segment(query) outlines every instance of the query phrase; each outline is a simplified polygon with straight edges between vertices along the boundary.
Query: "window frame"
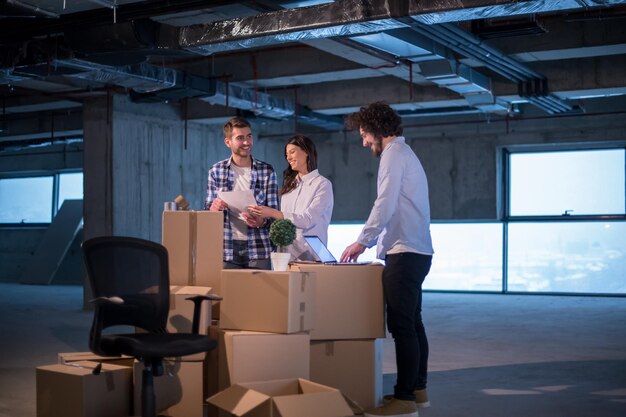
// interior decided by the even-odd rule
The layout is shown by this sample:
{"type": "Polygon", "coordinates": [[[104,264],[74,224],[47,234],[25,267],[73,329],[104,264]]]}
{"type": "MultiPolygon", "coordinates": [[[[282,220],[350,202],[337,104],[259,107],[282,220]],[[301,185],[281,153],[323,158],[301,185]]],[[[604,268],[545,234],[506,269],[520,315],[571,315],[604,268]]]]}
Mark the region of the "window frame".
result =
{"type": "MultiPolygon", "coordinates": [[[[621,222],[626,221],[626,212],[622,214],[589,214],[579,215],[575,214],[547,215],[534,215],[514,216],[510,215],[511,174],[510,165],[510,155],[517,153],[538,153],[580,151],[611,150],[621,149],[626,153],[626,141],[615,141],[613,142],[548,144],[502,146],[497,153],[497,165],[500,169],[501,174],[498,178],[500,194],[497,198],[499,205],[498,210],[503,226],[503,293],[518,295],[548,295],[593,296],[626,297],[626,294],[606,293],[543,292],[515,291],[510,291],[508,287],[509,277],[509,224],[516,223],[592,222],[601,222],[614,221],[621,222]]],[[[626,200],[626,188],[623,196],[626,200]]]]}
{"type": "Polygon", "coordinates": [[[9,179],[41,178],[48,177],[52,177],[52,197],[50,203],[51,222],[14,223],[0,223],[0,228],[21,228],[25,229],[30,228],[37,228],[48,227],[53,221],[59,210],[58,203],[60,187],[60,175],[78,173],[84,173],[83,169],[73,169],[69,170],[64,170],[33,172],[7,173],[0,173],[0,180],[9,179]]]}

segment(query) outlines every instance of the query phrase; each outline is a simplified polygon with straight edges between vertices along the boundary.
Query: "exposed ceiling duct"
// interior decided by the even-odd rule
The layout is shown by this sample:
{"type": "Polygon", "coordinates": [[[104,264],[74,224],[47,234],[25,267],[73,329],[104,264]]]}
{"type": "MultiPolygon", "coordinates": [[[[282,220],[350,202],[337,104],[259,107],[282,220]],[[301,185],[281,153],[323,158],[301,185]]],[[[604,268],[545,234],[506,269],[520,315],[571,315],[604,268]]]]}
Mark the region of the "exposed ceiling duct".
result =
{"type": "Polygon", "coordinates": [[[425,78],[441,87],[449,89],[463,95],[471,106],[482,111],[491,112],[501,112],[505,113],[509,110],[507,104],[500,100],[496,99],[492,93],[491,80],[484,75],[465,65],[452,60],[440,60],[438,61],[428,61],[420,64],[420,69],[422,74],[425,78]]]}
{"type": "MultiPolygon", "coordinates": [[[[280,43],[332,37],[350,36],[353,40],[384,50],[389,53],[415,62],[449,57],[448,49],[475,59],[497,73],[519,84],[532,84],[538,80],[545,83],[545,77],[486,44],[457,26],[445,22],[469,20],[505,16],[626,3],[626,0],[588,1],[569,0],[561,1],[455,1],[346,0],[298,9],[280,10],[241,18],[184,27],[180,30],[180,45],[194,52],[208,55],[223,51],[257,47],[280,43]],[[392,46],[401,42],[414,49],[412,53],[399,54],[392,46]],[[377,37],[384,36],[391,37],[392,42],[371,40],[372,36],[377,37]],[[414,32],[435,42],[430,42],[420,39],[416,42],[414,32]]],[[[541,92],[525,89],[524,99],[549,113],[567,112],[573,109],[571,105],[546,90],[541,92]]],[[[504,111],[507,106],[485,89],[481,98],[476,92],[460,93],[464,95],[470,104],[484,111],[504,111]]],[[[466,73],[474,73],[462,83],[464,88],[473,88],[471,78],[487,78],[473,70],[465,69],[466,73]]],[[[435,82],[456,92],[453,83],[435,82]]],[[[426,74],[427,79],[441,81],[436,77],[430,77],[426,74]]]]}
{"type": "Polygon", "coordinates": [[[115,67],[97,64],[92,62],[76,59],[69,59],[65,60],[55,60],[54,65],[73,69],[78,72],[67,76],[78,78],[103,84],[112,84],[132,89],[138,92],[146,93],[170,88],[176,85],[177,81],[177,71],[173,69],[152,65],[145,63],[120,67],[115,67]]]}
{"type": "Polygon", "coordinates": [[[343,124],[340,116],[371,100],[385,100],[408,117],[480,113],[506,114],[516,108],[533,115],[536,107],[553,114],[573,111],[573,103],[590,110],[588,97],[622,95],[626,81],[619,73],[626,48],[626,38],[617,19],[626,17],[626,0],[338,0],[304,8],[285,0],[204,1],[196,0],[117,0],[117,23],[113,23],[112,0],[104,0],[105,8],[90,0],[68,2],[67,9],[58,2],[31,2],[59,16],[52,19],[27,8],[14,6],[19,1],[5,2],[6,11],[0,33],[0,86],[12,112],[19,100],[42,99],[47,110],[63,99],[80,103],[89,97],[99,96],[106,85],[120,86],[109,91],[130,95],[133,101],[168,102],[191,99],[212,103],[212,108],[199,103],[208,114],[198,114],[197,119],[207,123],[232,114],[235,108],[253,116],[311,124],[326,129],[341,129],[343,124]],[[481,23],[488,20],[506,29],[527,18],[539,19],[545,32],[534,36],[485,40],[468,31],[470,24],[457,22],[481,23]],[[593,22],[579,20],[593,12],[593,22]]]}
{"type": "Polygon", "coordinates": [[[494,72],[508,79],[517,83],[520,96],[527,100],[536,106],[551,114],[572,111],[573,107],[564,100],[549,93],[547,82],[544,76],[525,65],[499,51],[495,48],[488,45],[475,36],[452,24],[445,23],[438,25],[413,25],[407,30],[414,31],[442,44],[455,52],[471,58],[481,63],[494,72]]]}
{"type": "Polygon", "coordinates": [[[201,100],[213,104],[217,104],[222,106],[235,108],[252,112],[257,116],[262,116],[277,119],[286,119],[294,116],[295,112],[295,104],[293,101],[280,97],[273,96],[253,89],[249,89],[230,84],[217,80],[212,80],[211,84],[212,88],[211,94],[199,98],[201,100]]]}
{"type": "Polygon", "coordinates": [[[323,38],[360,35],[408,26],[397,19],[409,17],[416,21],[427,25],[515,15],[541,13],[553,11],[626,4],[626,0],[529,0],[525,1],[503,0],[455,0],[443,1],[429,0],[425,1],[411,0],[342,0],[334,2],[296,9],[284,9],[252,16],[184,27],[180,31],[180,46],[201,54],[209,55],[217,52],[258,47],[274,44],[323,38]]]}

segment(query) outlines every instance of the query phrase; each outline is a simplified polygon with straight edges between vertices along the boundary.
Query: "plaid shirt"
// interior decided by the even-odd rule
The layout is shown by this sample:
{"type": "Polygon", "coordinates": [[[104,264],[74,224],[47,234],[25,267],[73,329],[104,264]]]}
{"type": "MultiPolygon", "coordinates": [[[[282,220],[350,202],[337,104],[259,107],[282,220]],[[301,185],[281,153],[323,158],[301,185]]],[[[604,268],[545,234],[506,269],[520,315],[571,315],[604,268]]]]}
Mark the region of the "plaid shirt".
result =
{"type": "MultiPolygon", "coordinates": [[[[250,187],[253,191],[255,199],[258,205],[264,205],[278,210],[277,179],[273,167],[269,164],[252,158],[251,176],[250,187]]],[[[209,169],[207,197],[205,203],[205,209],[209,210],[212,203],[218,196],[218,191],[232,191],[234,184],[234,172],[230,169],[232,157],[216,163],[209,169]]],[[[271,251],[271,244],[269,238],[269,221],[264,226],[258,228],[248,228],[248,253],[249,259],[268,259],[271,251]]],[[[233,233],[228,210],[224,210],[224,261],[233,261],[233,233]]]]}

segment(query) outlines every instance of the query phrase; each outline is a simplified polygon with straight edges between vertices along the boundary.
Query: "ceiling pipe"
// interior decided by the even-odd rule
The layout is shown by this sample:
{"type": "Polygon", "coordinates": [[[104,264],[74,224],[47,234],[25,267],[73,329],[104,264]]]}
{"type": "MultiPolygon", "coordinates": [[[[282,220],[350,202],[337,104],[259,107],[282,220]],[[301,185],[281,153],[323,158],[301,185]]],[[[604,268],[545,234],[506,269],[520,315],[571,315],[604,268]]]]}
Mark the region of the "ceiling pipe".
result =
{"type": "Polygon", "coordinates": [[[9,4],[26,9],[42,17],[51,18],[59,18],[59,14],[46,10],[34,5],[29,4],[19,0],[6,0],[6,3],[9,4]]]}

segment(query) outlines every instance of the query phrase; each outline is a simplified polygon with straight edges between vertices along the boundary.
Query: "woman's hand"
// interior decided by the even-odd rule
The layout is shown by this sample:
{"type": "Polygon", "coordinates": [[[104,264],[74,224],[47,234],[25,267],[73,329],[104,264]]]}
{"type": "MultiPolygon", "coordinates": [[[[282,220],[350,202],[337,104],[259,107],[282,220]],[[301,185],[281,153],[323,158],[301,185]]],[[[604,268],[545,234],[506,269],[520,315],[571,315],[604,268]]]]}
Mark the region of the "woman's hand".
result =
{"type": "Polygon", "coordinates": [[[265,218],[282,219],[284,218],[283,214],[281,211],[265,206],[260,206],[248,206],[248,212],[254,216],[259,217],[265,219],[265,218]]]}

